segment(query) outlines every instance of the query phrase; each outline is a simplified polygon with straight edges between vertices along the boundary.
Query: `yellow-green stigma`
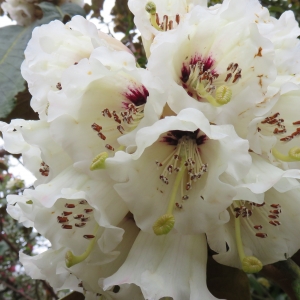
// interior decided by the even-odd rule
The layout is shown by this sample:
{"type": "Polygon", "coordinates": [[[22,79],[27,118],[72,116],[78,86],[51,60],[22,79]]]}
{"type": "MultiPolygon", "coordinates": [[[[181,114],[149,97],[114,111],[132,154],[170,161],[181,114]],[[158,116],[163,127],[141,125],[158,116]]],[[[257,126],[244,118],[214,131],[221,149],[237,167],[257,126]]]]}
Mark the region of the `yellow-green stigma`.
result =
{"type": "Polygon", "coordinates": [[[101,169],[105,169],[105,161],[108,157],[108,153],[107,152],[103,152],[99,154],[93,159],[91,166],[90,164],[90,170],[92,171],[101,169]]]}
{"type": "Polygon", "coordinates": [[[244,258],[242,261],[242,270],[246,273],[253,274],[251,273],[255,273],[260,272],[263,266],[260,260],[253,256],[246,256],[248,257],[244,257],[244,258]]]}
{"type": "Polygon", "coordinates": [[[224,85],[223,85],[219,87],[218,87],[216,91],[216,102],[220,104],[221,105],[228,104],[226,103],[230,102],[232,96],[232,92],[230,88],[224,85]]]}
{"type": "Polygon", "coordinates": [[[173,228],[175,223],[175,219],[173,215],[171,214],[166,214],[162,216],[154,223],[153,228],[154,233],[157,235],[161,235],[168,234],[173,228]]]}
{"type": "Polygon", "coordinates": [[[155,3],[151,2],[148,2],[145,7],[146,11],[150,14],[150,22],[152,26],[156,29],[160,31],[162,31],[162,30],[157,23],[156,14],[156,7],[155,3]]]}
{"type": "Polygon", "coordinates": [[[65,262],[67,267],[69,268],[83,261],[89,256],[93,249],[97,240],[96,237],[97,232],[99,227],[97,224],[94,230],[94,235],[85,235],[84,237],[87,239],[91,239],[87,248],[84,253],[78,256],[75,256],[70,250],[68,251],[67,252],[65,256],[65,262]]]}
{"type": "Polygon", "coordinates": [[[273,156],[279,160],[286,162],[291,162],[300,161],[300,147],[294,147],[289,150],[288,155],[285,155],[278,151],[277,149],[273,148],[272,151],[273,156]]]}
{"type": "Polygon", "coordinates": [[[154,2],[148,2],[145,7],[146,10],[149,14],[154,15],[156,14],[156,6],[154,2]]]}

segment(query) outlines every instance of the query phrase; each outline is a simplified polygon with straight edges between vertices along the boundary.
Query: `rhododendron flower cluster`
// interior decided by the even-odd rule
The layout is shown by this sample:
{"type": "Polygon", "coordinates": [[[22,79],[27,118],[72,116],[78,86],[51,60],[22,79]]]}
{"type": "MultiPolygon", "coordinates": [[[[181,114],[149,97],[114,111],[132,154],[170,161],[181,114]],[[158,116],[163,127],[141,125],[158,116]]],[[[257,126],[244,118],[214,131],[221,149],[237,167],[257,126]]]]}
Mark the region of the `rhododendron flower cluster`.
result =
{"type": "Polygon", "coordinates": [[[135,23],[141,33],[148,59],[147,69],[138,68],[133,53],[118,41],[98,31],[92,23],[77,15],[66,25],[57,20],[35,29],[26,50],[21,70],[32,96],[31,106],[39,115],[39,121],[12,120],[11,124],[0,123],[7,151],[23,154],[24,165],[37,177],[33,190],[28,189],[21,195],[8,196],[8,213],[26,226],[33,226],[51,242],[51,249],[32,258],[20,252],[20,259],[29,275],[38,279],[47,279],[55,289],[72,289],[85,293],[87,299],[147,299],[156,300],[167,297],[177,300],[190,299],[215,299],[206,286],[207,243],[215,253],[214,259],[222,264],[242,269],[246,273],[256,273],[265,265],[289,258],[300,248],[299,234],[300,210],[300,164],[300,123],[298,102],[300,98],[299,28],[292,12],[286,12],[277,20],[256,0],[226,0],[220,5],[207,8],[206,1],[148,1],[130,0],[129,6],[135,16],[135,23]]]}

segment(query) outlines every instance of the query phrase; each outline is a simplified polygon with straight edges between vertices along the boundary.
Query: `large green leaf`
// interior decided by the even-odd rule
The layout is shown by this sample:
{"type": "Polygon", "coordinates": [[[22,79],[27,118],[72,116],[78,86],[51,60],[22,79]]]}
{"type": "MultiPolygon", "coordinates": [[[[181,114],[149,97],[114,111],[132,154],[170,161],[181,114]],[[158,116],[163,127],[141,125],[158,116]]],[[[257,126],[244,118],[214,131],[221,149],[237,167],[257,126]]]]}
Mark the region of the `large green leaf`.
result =
{"type": "Polygon", "coordinates": [[[67,3],[59,7],[47,2],[43,2],[39,5],[42,11],[42,18],[36,21],[32,24],[30,26],[24,27],[18,25],[14,25],[0,28],[0,41],[1,39],[0,48],[0,118],[4,118],[12,111],[16,104],[16,94],[25,90],[25,82],[21,75],[20,70],[21,63],[24,59],[24,51],[31,36],[32,30],[37,26],[48,23],[53,20],[57,19],[62,21],[66,20],[75,15],[80,15],[85,16],[84,10],[76,4],[67,3]]]}

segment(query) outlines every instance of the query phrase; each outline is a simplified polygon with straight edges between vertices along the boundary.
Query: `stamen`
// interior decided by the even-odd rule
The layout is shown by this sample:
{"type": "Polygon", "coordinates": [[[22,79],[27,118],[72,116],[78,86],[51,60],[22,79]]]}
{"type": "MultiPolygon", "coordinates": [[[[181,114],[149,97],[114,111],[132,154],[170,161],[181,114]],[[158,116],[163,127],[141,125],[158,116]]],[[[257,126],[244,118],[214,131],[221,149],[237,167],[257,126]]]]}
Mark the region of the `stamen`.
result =
{"type": "Polygon", "coordinates": [[[95,237],[97,234],[99,227],[97,224],[94,230],[94,234],[92,235],[84,235],[83,237],[87,239],[91,239],[87,248],[85,252],[82,254],[78,256],[76,256],[71,252],[73,251],[67,251],[65,258],[66,266],[69,268],[83,261],[89,256],[93,249],[95,245],[97,240],[95,237]]]}
{"type": "Polygon", "coordinates": [[[92,171],[101,169],[105,169],[105,161],[108,157],[108,153],[107,152],[103,152],[99,154],[93,159],[91,166],[90,164],[90,170],[92,171]]]}

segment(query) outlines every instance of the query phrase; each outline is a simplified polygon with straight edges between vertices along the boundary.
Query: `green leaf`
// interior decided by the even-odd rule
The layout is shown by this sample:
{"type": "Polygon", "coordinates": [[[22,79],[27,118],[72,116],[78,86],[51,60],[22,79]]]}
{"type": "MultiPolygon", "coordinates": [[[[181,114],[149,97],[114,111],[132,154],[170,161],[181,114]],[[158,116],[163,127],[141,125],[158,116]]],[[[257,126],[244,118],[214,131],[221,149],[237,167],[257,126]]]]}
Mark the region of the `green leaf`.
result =
{"type": "Polygon", "coordinates": [[[20,70],[21,63],[24,59],[24,51],[31,37],[32,31],[36,26],[49,23],[51,21],[57,19],[62,21],[68,17],[67,19],[75,15],[80,15],[85,16],[85,12],[80,6],[71,3],[67,3],[59,7],[47,2],[41,2],[39,5],[42,10],[43,17],[29,26],[25,27],[17,25],[8,26],[0,28],[0,40],[3,41],[0,45],[0,108],[1,106],[0,114],[0,118],[4,118],[12,111],[16,104],[16,95],[20,92],[24,91],[25,86],[25,82],[21,75],[20,70]]]}
{"type": "Polygon", "coordinates": [[[246,274],[242,271],[238,269],[219,264],[211,257],[209,257],[207,267],[207,284],[208,288],[213,295],[217,298],[231,300],[250,300],[250,290],[248,278],[246,274]]]}
{"type": "Polygon", "coordinates": [[[10,248],[8,246],[4,241],[0,241],[0,255],[3,255],[5,252],[6,251],[10,248]]]}

